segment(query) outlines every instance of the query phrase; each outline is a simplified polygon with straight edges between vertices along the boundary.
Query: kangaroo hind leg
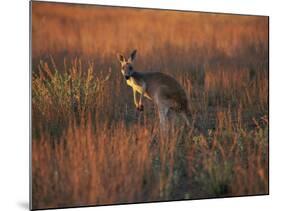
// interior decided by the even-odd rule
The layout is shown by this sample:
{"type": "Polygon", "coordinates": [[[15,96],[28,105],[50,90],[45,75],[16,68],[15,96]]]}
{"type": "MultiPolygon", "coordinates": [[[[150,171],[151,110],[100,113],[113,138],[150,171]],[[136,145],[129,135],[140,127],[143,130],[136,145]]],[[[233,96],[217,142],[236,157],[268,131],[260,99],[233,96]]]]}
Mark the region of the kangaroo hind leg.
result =
{"type": "Polygon", "coordinates": [[[164,132],[168,130],[168,108],[162,105],[158,106],[159,117],[160,123],[160,129],[163,133],[164,132]]]}
{"type": "Polygon", "coordinates": [[[187,116],[186,112],[180,112],[180,115],[184,120],[187,127],[190,127],[190,123],[187,116]]]}

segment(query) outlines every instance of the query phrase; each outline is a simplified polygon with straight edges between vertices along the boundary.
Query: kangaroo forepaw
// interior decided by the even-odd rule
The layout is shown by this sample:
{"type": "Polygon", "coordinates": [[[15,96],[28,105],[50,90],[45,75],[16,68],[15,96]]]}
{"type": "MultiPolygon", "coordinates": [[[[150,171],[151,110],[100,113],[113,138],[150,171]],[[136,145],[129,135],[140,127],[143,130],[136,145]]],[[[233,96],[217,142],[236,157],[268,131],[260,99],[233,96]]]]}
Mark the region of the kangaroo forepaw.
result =
{"type": "Polygon", "coordinates": [[[143,111],[144,110],[144,106],[143,105],[139,105],[138,107],[137,105],[137,110],[139,111],[143,111]]]}

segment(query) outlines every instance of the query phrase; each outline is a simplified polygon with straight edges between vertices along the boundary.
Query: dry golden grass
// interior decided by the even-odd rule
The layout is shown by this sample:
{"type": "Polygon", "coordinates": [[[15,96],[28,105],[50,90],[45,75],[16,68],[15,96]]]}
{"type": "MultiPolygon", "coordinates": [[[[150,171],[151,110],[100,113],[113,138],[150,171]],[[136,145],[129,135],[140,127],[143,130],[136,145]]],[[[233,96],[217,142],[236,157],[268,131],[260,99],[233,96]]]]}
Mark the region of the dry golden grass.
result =
{"type": "Polygon", "coordinates": [[[32,11],[32,176],[32,198],[33,208],[42,208],[64,206],[94,205],[151,201],[262,194],[268,194],[268,21],[266,17],[220,15],[216,14],[101,7],[94,6],[33,2],[32,11]],[[150,102],[145,102],[145,111],[139,114],[134,107],[132,93],[126,85],[119,71],[120,67],[115,55],[118,51],[128,53],[134,48],[138,49],[136,68],[145,71],[161,71],[175,77],[185,89],[190,103],[193,128],[179,128],[165,138],[160,137],[156,108],[150,102]]]}

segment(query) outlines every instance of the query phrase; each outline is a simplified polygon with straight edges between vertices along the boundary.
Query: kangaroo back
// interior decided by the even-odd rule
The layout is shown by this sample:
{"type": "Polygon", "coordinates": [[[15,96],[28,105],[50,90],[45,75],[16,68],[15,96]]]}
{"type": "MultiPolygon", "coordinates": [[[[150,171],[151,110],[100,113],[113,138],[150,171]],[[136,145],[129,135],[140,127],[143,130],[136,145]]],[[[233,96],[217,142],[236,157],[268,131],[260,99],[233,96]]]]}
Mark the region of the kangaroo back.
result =
{"type": "Polygon", "coordinates": [[[178,82],[172,77],[168,75],[158,72],[155,72],[151,73],[146,73],[144,78],[147,85],[147,90],[148,94],[152,96],[152,98],[155,98],[157,94],[158,100],[165,101],[166,104],[173,109],[178,112],[187,112],[188,114],[188,104],[186,94],[184,90],[178,82]]]}

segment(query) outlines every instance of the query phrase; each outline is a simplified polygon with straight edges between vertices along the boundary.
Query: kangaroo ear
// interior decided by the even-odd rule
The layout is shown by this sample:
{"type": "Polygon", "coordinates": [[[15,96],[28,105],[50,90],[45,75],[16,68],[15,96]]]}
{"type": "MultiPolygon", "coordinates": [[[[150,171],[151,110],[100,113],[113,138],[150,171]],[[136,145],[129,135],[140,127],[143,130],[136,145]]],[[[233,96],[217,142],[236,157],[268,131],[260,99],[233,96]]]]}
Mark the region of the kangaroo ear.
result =
{"type": "Polygon", "coordinates": [[[132,62],[135,58],[136,56],[137,50],[134,50],[131,54],[129,60],[132,62]]]}
{"type": "Polygon", "coordinates": [[[125,57],[122,55],[118,53],[117,56],[118,59],[121,63],[125,62],[125,57]]]}

